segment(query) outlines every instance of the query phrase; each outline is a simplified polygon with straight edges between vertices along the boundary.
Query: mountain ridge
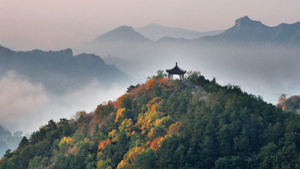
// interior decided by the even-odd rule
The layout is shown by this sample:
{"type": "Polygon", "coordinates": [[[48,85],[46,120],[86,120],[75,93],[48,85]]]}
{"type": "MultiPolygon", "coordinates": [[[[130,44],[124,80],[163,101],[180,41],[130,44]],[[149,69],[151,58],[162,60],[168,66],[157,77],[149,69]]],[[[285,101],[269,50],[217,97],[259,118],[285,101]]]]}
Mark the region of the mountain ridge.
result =
{"type": "Polygon", "coordinates": [[[219,35],[203,37],[196,40],[209,41],[223,41],[230,42],[249,43],[258,42],[265,43],[284,44],[288,45],[289,44],[296,44],[296,45],[300,43],[300,22],[290,24],[282,23],[276,26],[272,27],[266,25],[259,21],[252,20],[247,16],[245,16],[240,18],[235,21],[235,25],[225,31],[219,35]]]}
{"type": "Polygon", "coordinates": [[[94,79],[98,79],[104,85],[111,82],[120,82],[126,79],[131,79],[131,77],[120,70],[115,66],[106,64],[103,59],[96,55],[84,53],[76,55],[74,55],[72,49],[66,49],[58,51],[44,51],[40,50],[24,51],[14,51],[4,47],[0,47],[0,76],[10,71],[14,71],[30,80],[30,81],[40,83],[46,86],[46,88],[56,91],[56,90],[61,92],[72,88],[72,86],[76,88],[83,85],[84,83],[88,83],[94,79]],[[120,79],[115,79],[111,77],[117,77],[120,79]]]}
{"type": "Polygon", "coordinates": [[[193,39],[209,35],[213,35],[223,32],[221,31],[211,31],[203,32],[192,30],[176,27],[166,26],[158,24],[152,23],[141,27],[135,28],[137,32],[138,32],[151,39],[154,41],[158,41],[160,39],[164,37],[180,38],[189,39],[193,39]]]}

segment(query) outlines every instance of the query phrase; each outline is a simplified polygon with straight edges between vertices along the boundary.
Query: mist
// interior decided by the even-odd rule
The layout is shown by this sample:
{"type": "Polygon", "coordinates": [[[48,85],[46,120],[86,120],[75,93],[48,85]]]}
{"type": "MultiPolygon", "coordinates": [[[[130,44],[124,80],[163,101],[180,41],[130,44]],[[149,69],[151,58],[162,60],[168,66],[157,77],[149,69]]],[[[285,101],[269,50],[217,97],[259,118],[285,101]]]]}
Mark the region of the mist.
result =
{"type": "Polygon", "coordinates": [[[28,134],[38,129],[41,125],[45,125],[51,119],[56,121],[62,118],[73,118],[77,111],[84,111],[89,112],[93,111],[96,107],[98,105],[109,100],[113,100],[125,92],[127,86],[123,86],[116,84],[112,84],[110,88],[105,87],[97,80],[92,81],[83,87],[67,92],[61,93],[61,94],[47,90],[42,84],[33,83],[13,71],[11,71],[0,78],[0,105],[1,109],[0,118],[0,125],[12,131],[21,131],[28,134]]]}
{"type": "Polygon", "coordinates": [[[165,70],[173,67],[177,61],[180,67],[188,71],[200,71],[202,75],[210,79],[214,78],[222,85],[230,84],[239,86],[244,90],[252,94],[262,96],[264,100],[270,103],[277,104],[277,100],[281,93],[285,93],[293,95],[300,92],[300,86],[299,88],[300,78],[298,75],[300,68],[298,64],[300,61],[300,50],[297,46],[274,45],[256,43],[252,43],[248,45],[228,43],[218,44],[212,44],[196,42],[179,41],[163,42],[157,42],[149,44],[130,45],[128,43],[123,46],[119,44],[116,48],[109,45],[101,44],[102,45],[88,46],[91,48],[80,49],[80,51],[87,51],[96,53],[101,55],[107,63],[114,64],[123,71],[135,77],[139,82],[143,82],[144,78],[153,74],[160,69],[165,70]]]}

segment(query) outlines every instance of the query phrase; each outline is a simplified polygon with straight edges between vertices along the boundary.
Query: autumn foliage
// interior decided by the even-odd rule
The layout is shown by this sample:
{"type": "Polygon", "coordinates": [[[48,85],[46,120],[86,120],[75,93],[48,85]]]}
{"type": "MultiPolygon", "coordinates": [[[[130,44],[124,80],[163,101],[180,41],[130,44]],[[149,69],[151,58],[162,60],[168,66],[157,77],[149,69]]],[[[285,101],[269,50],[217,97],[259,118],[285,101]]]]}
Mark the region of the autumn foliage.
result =
{"type": "Polygon", "coordinates": [[[121,107],[122,105],[122,103],[125,98],[129,98],[130,96],[130,94],[126,94],[122,95],[122,96],[118,98],[114,105],[114,108],[117,109],[121,107]]]}
{"type": "Polygon", "coordinates": [[[287,98],[283,95],[278,106],[265,103],[260,97],[249,95],[238,88],[230,85],[226,86],[220,86],[214,81],[210,81],[198,74],[194,74],[182,80],[171,80],[162,75],[154,77],[145,84],[131,87],[126,94],[117,99],[117,101],[99,105],[96,110],[90,113],[81,112],[71,121],[64,119],[57,123],[52,121],[35,132],[14,151],[7,151],[0,161],[0,169],[14,169],[49,168],[62,169],[66,168],[115,169],[160,169],[173,168],[184,169],[213,168],[299,168],[300,164],[300,116],[295,113],[281,111],[278,107],[286,106],[287,110],[299,108],[287,103],[299,103],[300,97],[287,98]]]}
{"type": "Polygon", "coordinates": [[[145,89],[148,90],[150,90],[154,85],[156,81],[155,79],[151,79],[147,81],[145,85],[145,89]]]}
{"type": "Polygon", "coordinates": [[[122,161],[118,164],[117,169],[132,168],[134,168],[134,165],[133,165],[136,159],[136,156],[141,154],[146,150],[142,147],[133,147],[128,153],[125,157],[125,159],[121,160],[122,161]]]}
{"type": "Polygon", "coordinates": [[[179,121],[175,122],[177,123],[172,124],[169,126],[168,135],[174,134],[178,133],[182,125],[183,124],[179,121]]]}
{"type": "Polygon", "coordinates": [[[156,151],[159,149],[159,146],[163,139],[163,137],[159,137],[155,139],[151,142],[150,147],[152,149],[156,151]]]}
{"type": "Polygon", "coordinates": [[[60,142],[59,144],[61,145],[64,144],[69,144],[74,140],[70,137],[63,137],[60,142]]]}
{"type": "Polygon", "coordinates": [[[111,144],[111,140],[109,139],[105,139],[107,140],[101,140],[98,145],[98,150],[104,150],[106,146],[107,146],[111,144]]]}
{"type": "Polygon", "coordinates": [[[122,116],[123,118],[123,113],[125,110],[125,108],[121,108],[117,110],[115,120],[114,122],[117,123],[122,116]]]}
{"type": "Polygon", "coordinates": [[[160,78],[159,80],[158,78],[158,83],[159,83],[162,84],[160,83],[165,83],[169,81],[171,79],[167,78],[160,78]]]}

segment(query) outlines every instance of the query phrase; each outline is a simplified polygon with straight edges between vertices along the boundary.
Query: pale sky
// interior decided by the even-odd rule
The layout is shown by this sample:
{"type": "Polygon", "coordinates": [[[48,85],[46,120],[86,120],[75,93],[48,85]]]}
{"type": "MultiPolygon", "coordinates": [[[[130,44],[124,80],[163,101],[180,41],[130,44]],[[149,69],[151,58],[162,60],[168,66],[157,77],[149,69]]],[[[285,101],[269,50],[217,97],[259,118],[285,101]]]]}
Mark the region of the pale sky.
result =
{"type": "Polygon", "coordinates": [[[288,23],[292,23],[300,21],[300,0],[0,0],[0,44],[7,47],[18,50],[29,50],[37,48],[47,50],[51,49],[53,50],[71,47],[93,40],[97,36],[118,26],[127,25],[135,27],[139,27],[151,23],[156,23],[169,26],[181,27],[201,31],[226,29],[233,25],[235,19],[246,15],[255,20],[259,20],[270,26],[274,26],[283,22],[288,23]]]}

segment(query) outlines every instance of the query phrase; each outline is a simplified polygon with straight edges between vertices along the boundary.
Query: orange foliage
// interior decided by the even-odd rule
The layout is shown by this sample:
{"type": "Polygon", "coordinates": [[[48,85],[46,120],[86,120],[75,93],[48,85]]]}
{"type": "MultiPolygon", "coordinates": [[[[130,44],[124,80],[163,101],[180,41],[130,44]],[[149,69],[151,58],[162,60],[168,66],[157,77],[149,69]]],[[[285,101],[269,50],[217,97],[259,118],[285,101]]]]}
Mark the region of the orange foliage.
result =
{"type": "Polygon", "coordinates": [[[129,98],[130,96],[130,94],[125,94],[123,95],[117,99],[117,100],[114,105],[114,108],[117,109],[121,107],[122,103],[125,98],[129,98]]]}
{"type": "Polygon", "coordinates": [[[162,78],[157,81],[160,83],[165,83],[169,81],[171,79],[167,78],[162,78]]]}
{"type": "Polygon", "coordinates": [[[104,150],[106,146],[107,146],[111,144],[111,140],[109,139],[105,139],[107,140],[101,140],[98,145],[98,150],[104,150]]]}
{"type": "Polygon", "coordinates": [[[125,165],[129,165],[123,160],[122,160],[118,163],[117,168],[118,169],[126,168],[127,166],[125,165]]]}
{"type": "Polygon", "coordinates": [[[136,147],[132,148],[122,161],[118,164],[117,169],[132,168],[134,168],[134,162],[136,159],[136,155],[139,154],[143,154],[141,153],[145,150],[144,149],[143,147],[136,147]]]}
{"type": "Polygon", "coordinates": [[[180,129],[182,125],[182,123],[178,121],[176,123],[172,124],[169,126],[168,135],[174,134],[179,132],[180,129]]]}
{"type": "Polygon", "coordinates": [[[145,89],[148,90],[152,87],[153,87],[153,86],[156,81],[155,79],[151,79],[147,81],[145,85],[145,89]]]}
{"type": "Polygon", "coordinates": [[[150,145],[150,148],[154,150],[155,151],[157,151],[159,148],[159,146],[163,139],[162,137],[157,137],[159,138],[154,139],[150,145]]]}
{"type": "Polygon", "coordinates": [[[137,154],[141,154],[143,152],[144,148],[142,147],[136,147],[132,148],[132,149],[128,154],[126,158],[126,159],[132,163],[134,163],[135,159],[136,161],[136,156],[137,154]]]}

